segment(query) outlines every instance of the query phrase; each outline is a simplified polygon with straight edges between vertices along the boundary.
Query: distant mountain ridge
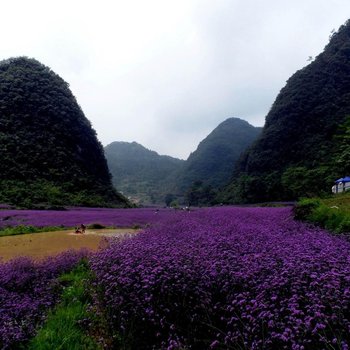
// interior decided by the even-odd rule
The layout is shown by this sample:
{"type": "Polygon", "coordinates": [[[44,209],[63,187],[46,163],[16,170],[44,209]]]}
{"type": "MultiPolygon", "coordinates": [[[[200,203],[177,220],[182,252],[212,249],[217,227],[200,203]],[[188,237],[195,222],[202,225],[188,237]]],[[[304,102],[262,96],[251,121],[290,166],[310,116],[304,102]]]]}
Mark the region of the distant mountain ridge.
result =
{"type": "Polygon", "coordinates": [[[227,184],[231,178],[235,163],[241,154],[260,134],[261,128],[252,126],[247,122],[238,118],[229,118],[223,122],[210,133],[198,146],[197,150],[190,154],[189,158],[185,161],[167,156],[161,156],[157,153],[146,148],[135,142],[114,142],[104,148],[110,170],[113,176],[113,183],[125,195],[136,201],[144,204],[169,202],[177,200],[188,205],[191,201],[193,205],[204,204],[210,204],[209,196],[214,199],[214,191],[227,184]],[[197,186],[196,192],[201,198],[197,200],[190,200],[188,195],[193,185],[197,186]]]}
{"type": "Polygon", "coordinates": [[[116,141],[108,145],[104,149],[109,168],[113,176],[113,183],[124,195],[141,204],[164,203],[164,199],[169,190],[172,186],[171,181],[172,174],[177,171],[183,165],[184,161],[179,159],[164,155],[160,155],[156,152],[150,150],[135,142],[120,142],[116,141]]]}
{"type": "Polygon", "coordinates": [[[238,163],[235,173],[235,179],[228,188],[224,191],[227,202],[252,202],[276,200],[294,199],[299,196],[312,195],[318,195],[323,192],[329,193],[333,181],[337,178],[347,175],[345,171],[349,166],[350,158],[345,165],[341,166],[336,162],[339,151],[339,140],[337,136],[350,113],[350,23],[348,20],[331,38],[329,43],[321,54],[307,66],[297,72],[288,80],[286,85],[280,92],[266,118],[266,122],[261,135],[257,141],[238,163]]]}
{"type": "Polygon", "coordinates": [[[90,123],[81,110],[67,83],[50,69],[34,59],[20,57],[6,60],[0,62],[0,202],[27,207],[53,205],[123,206],[128,206],[127,202],[113,187],[103,150],[90,123]]]}

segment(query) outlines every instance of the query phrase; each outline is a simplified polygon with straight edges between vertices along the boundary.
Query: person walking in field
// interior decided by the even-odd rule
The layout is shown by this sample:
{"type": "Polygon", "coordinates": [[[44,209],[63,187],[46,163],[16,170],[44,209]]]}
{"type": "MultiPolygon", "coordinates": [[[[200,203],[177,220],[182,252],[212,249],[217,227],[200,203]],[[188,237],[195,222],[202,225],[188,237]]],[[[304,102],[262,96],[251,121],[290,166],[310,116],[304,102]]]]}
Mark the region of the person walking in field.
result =
{"type": "Polygon", "coordinates": [[[80,225],[81,233],[84,234],[86,229],[86,228],[87,227],[83,224],[80,225]]]}

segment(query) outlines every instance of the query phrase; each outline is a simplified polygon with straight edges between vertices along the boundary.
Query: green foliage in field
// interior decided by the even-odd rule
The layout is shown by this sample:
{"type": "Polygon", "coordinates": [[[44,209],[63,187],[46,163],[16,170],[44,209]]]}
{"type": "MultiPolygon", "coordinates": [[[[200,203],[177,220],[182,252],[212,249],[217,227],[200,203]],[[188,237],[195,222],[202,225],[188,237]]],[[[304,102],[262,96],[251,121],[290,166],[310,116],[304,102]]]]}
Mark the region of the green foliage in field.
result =
{"type": "Polygon", "coordinates": [[[7,227],[1,230],[0,231],[0,237],[7,236],[24,234],[31,233],[47,232],[52,231],[58,231],[64,229],[61,227],[52,226],[48,227],[37,227],[29,225],[20,225],[12,227],[7,227]]]}
{"type": "Polygon", "coordinates": [[[35,60],[24,57],[5,60],[0,62],[0,202],[25,207],[31,207],[37,204],[98,205],[125,205],[125,199],[115,191],[111,183],[111,179],[104,155],[102,146],[98,141],[95,133],[65,81],[47,67],[35,60]]]}
{"type": "Polygon", "coordinates": [[[330,207],[334,207],[335,206],[342,210],[350,215],[350,193],[348,190],[347,192],[341,193],[334,195],[327,197],[329,198],[322,199],[322,202],[326,205],[330,207]]]}
{"type": "Polygon", "coordinates": [[[295,199],[301,196],[318,196],[324,193],[329,193],[334,180],[347,175],[350,170],[350,158],[349,154],[350,136],[350,77],[350,22],[348,22],[334,34],[323,52],[311,63],[297,72],[288,80],[286,85],[279,93],[266,118],[266,122],[261,135],[251,148],[243,155],[237,165],[232,183],[226,188],[223,195],[227,202],[258,202],[295,199]]]}
{"type": "Polygon", "coordinates": [[[316,224],[322,227],[337,233],[350,233],[350,193],[344,193],[342,194],[338,194],[326,199],[321,199],[313,198],[300,200],[294,209],[294,214],[296,219],[308,221],[316,224]]]}
{"type": "Polygon", "coordinates": [[[31,340],[27,348],[30,350],[50,350],[54,349],[69,350],[93,350],[102,348],[91,338],[87,334],[87,326],[86,322],[91,315],[87,309],[90,302],[90,296],[88,290],[88,283],[91,274],[86,261],[82,261],[72,272],[63,275],[59,278],[59,282],[64,285],[61,303],[50,313],[43,327],[38,332],[37,336],[31,340]]]}

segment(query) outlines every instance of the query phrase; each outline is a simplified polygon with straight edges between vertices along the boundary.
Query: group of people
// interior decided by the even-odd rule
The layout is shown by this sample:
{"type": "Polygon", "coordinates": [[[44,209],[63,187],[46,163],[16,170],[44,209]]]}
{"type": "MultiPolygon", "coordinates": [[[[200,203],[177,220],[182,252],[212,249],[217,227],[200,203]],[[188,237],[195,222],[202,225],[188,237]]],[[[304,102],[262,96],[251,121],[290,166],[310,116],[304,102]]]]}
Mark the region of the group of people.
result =
{"type": "Polygon", "coordinates": [[[86,226],[83,224],[79,225],[81,226],[76,226],[75,229],[75,233],[78,234],[84,234],[86,229],[86,226]]]}

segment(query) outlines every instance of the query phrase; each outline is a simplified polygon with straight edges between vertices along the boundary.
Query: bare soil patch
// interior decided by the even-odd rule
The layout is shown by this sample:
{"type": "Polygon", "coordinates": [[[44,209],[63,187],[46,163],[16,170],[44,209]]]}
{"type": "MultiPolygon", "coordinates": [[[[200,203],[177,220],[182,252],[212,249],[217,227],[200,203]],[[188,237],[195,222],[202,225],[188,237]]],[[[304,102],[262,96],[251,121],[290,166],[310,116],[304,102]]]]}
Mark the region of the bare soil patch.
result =
{"type": "Polygon", "coordinates": [[[49,256],[53,256],[70,249],[75,249],[86,248],[92,250],[96,250],[105,245],[105,237],[116,237],[125,238],[137,233],[140,230],[124,228],[122,229],[87,230],[84,234],[75,234],[74,232],[65,230],[63,231],[56,231],[0,237],[0,261],[7,261],[13,258],[23,256],[27,256],[36,260],[40,260],[49,256]]]}

